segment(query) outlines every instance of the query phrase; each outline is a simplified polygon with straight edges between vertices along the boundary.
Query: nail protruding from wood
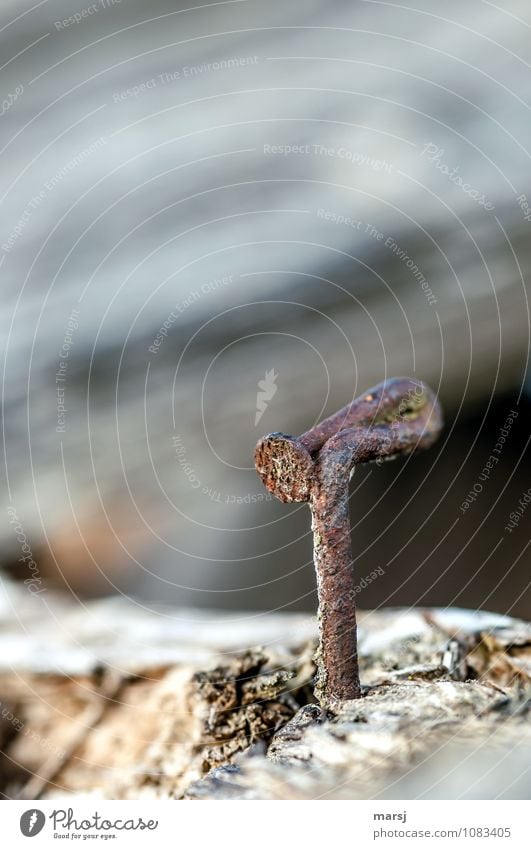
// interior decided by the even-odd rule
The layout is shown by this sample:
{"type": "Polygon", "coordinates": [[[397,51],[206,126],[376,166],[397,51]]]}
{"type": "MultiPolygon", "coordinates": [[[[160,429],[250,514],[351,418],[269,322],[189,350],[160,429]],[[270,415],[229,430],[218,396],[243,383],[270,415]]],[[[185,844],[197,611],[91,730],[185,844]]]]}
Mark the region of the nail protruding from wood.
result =
{"type": "Polygon", "coordinates": [[[356,612],[356,580],[350,538],[348,487],[351,472],[356,465],[373,461],[379,462],[429,447],[439,435],[443,424],[440,406],[433,392],[424,384],[408,378],[395,378],[379,384],[299,437],[273,432],[260,440],[255,450],[255,466],[266,488],[283,502],[309,502],[311,511],[318,598],[319,646],[316,658],[318,669],[315,694],[322,707],[332,708],[346,700],[361,696],[357,647],[356,612]]]}

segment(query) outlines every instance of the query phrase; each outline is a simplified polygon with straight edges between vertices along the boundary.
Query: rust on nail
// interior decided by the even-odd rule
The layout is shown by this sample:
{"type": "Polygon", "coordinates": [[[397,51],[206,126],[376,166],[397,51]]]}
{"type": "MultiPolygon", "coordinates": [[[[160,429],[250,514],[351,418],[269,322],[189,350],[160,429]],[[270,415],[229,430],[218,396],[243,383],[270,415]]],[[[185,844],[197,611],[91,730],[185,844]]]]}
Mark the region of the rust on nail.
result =
{"type": "Polygon", "coordinates": [[[259,441],[255,453],[255,467],[266,488],[283,502],[309,502],[311,512],[318,597],[319,645],[316,659],[318,672],[315,693],[321,705],[330,707],[345,700],[357,698],[361,695],[358,664],[355,595],[356,582],[350,539],[348,488],[351,471],[358,464],[383,460],[429,447],[438,436],[442,427],[441,409],[433,392],[424,384],[408,378],[395,378],[381,383],[298,437],[277,433],[268,434],[259,441]]]}

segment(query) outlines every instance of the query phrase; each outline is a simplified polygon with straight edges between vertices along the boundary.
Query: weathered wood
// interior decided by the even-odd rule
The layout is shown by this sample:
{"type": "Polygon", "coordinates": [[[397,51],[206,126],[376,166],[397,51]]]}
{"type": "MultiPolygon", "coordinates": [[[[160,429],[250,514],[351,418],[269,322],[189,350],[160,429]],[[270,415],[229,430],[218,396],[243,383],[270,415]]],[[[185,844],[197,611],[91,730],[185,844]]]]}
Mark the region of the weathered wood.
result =
{"type": "Polygon", "coordinates": [[[313,616],[260,614],[211,615],[198,611],[162,610],[150,613],[121,598],[73,608],[48,593],[33,599],[22,589],[5,581],[0,639],[1,777],[4,796],[30,798],[90,793],[105,798],[336,798],[436,796],[526,796],[525,777],[531,750],[531,732],[527,717],[531,662],[531,626],[504,616],[461,610],[386,610],[360,613],[360,663],[364,697],[347,703],[334,715],[325,713],[314,703],[312,689],[316,628],[313,616]]]}

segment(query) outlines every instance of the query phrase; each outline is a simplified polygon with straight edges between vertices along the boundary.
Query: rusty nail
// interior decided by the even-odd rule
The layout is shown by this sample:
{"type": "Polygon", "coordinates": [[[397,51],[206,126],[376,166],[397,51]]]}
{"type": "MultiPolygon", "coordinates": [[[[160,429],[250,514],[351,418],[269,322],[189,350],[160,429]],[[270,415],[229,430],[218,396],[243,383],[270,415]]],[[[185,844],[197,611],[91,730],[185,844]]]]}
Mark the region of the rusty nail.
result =
{"type": "Polygon", "coordinates": [[[345,700],[358,698],[361,693],[358,668],[354,570],[351,546],[348,501],[348,485],[352,469],[358,464],[390,458],[428,447],[435,441],[442,427],[441,409],[433,393],[426,385],[407,378],[396,378],[382,382],[298,438],[280,433],[268,434],[258,442],[255,452],[255,466],[266,488],[284,502],[309,502],[311,512],[319,609],[318,614],[320,638],[316,659],[318,671],[315,694],[322,706],[331,707],[345,700]]]}

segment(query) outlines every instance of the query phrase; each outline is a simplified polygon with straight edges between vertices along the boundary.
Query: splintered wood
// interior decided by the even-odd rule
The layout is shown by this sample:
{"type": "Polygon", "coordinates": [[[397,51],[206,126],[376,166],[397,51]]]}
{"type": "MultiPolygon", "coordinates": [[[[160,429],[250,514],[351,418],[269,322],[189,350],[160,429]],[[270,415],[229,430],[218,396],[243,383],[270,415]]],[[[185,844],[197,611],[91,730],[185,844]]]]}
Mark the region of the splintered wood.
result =
{"type": "Polygon", "coordinates": [[[100,798],[283,799],[346,798],[528,798],[531,731],[528,720],[531,667],[531,626],[496,614],[453,609],[373,611],[360,614],[359,643],[363,698],[344,703],[333,715],[324,713],[313,698],[316,627],[312,617],[300,614],[226,614],[173,610],[146,612],[121,599],[95,603],[76,609],[48,596],[44,605],[13,584],[4,584],[9,603],[1,610],[3,625],[0,635],[0,788],[6,798],[53,798],[89,794],[100,798]]]}

